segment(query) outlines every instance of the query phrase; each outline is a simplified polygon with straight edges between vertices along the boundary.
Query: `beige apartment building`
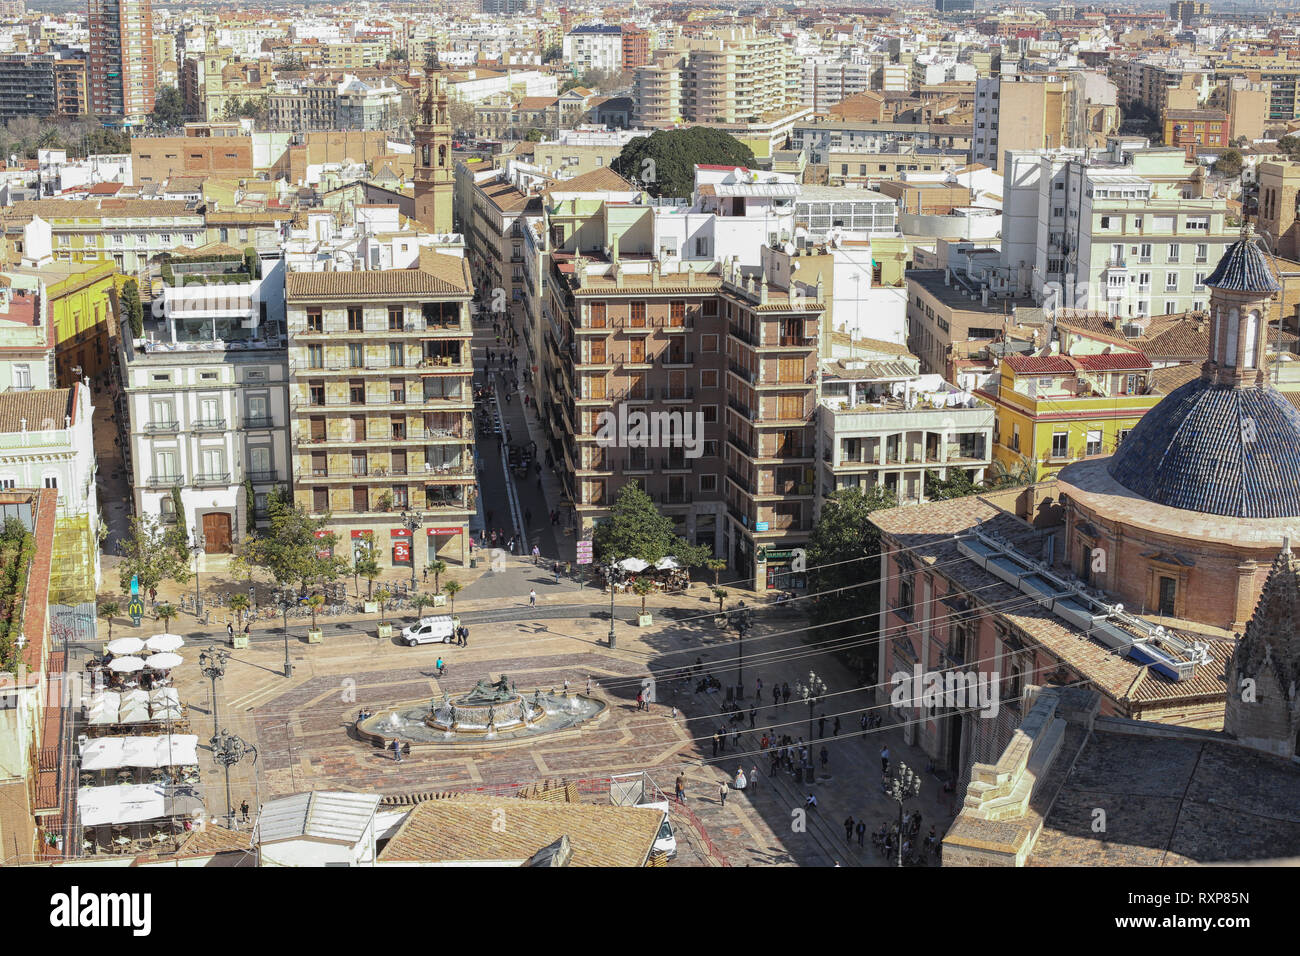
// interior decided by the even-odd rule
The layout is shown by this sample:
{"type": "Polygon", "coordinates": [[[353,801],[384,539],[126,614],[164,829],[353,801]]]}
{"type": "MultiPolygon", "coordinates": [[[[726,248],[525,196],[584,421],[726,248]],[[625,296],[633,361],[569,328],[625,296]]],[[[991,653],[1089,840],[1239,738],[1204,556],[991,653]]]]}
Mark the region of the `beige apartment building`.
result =
{"type": "Polygon", "coordinates": [[[707,38],[676,38],[668,47],[654,52],[650,63],[635,70],[634,115],[638,126],[656,127],[681,122],[703,124],[733,124],[754,122],[801,108],[801,65],[784,39],[747,29],[732,29],[707,38]]]}
{"type": "Polygon", "coordinates": [[[379,271],[291,272],[286,277],[290,375],[290,436],[295,500],[314,515],[326,515],[349,556],[371,549],[383,566],[409,567],[413,555],[417,567],[437,558],[467,562],[469,519],[476,509],[469,301],[474,291],[465,259],[424,249],[417,268],[379,271]],[[405,510],[425,516],[415,542],[399,517],[405,510]]]}

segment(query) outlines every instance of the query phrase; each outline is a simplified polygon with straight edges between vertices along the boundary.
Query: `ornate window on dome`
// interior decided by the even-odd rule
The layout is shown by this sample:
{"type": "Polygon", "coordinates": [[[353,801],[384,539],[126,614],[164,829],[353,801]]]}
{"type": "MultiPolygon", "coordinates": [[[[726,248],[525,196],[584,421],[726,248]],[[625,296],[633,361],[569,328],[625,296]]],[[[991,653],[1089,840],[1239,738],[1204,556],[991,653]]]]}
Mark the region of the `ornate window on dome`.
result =
{"type": "Polygon", "coordinates": [[[1222,364],[1227,367],[1235,367],[1239,334],[1239,314],[1236,308],[1229,310],[1225,329],[1226,333],[1222,364]]]}
{"type": "Polygon", "coordinates": [[[1244,368],[1256,368],[1256,353],[1258,345],[1259,325],[1259,315],[1258,311],[1252,311],[1247,318],[1245,330],[1246,334],[1244,356],[1244,368]]]}

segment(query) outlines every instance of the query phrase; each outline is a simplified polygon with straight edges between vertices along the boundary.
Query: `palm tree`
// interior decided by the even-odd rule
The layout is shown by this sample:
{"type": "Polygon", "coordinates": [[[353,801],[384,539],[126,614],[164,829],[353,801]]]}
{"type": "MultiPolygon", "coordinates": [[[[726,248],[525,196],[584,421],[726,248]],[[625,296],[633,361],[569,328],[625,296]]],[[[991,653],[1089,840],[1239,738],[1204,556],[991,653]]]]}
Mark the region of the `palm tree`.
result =
{"type": "Polygon", "coordinates": [[[455,596],[464,588],[461,584],[454,580],[449,580],[443,589],[447,594],[450,600],[450,613],[454,614],[454,608],[455,596]]]}
{"type": "Polygon", "coordinates": [[[317,630],[317,613],[320,608],[324,606],[325,600],[323,596],[319,594],[314,594],[307,600],[307,605],[311,612],[312,624],[312,631],[317,630]]]}
{"type": "Polygon", "coordinates": [[[714,587],[719,588],[719,577],[721,572],[726,568],[727,564],[725,560],[717,558],[711,558],[706,563],[706,567],[714,573],[714,587]]]}
{"type": "Polygon", "coordinates": [[[414,595],[412,602],[417,612],[417,617],[423,616],[421,612],[426,607],[432,604],[432,598],[428,595],[421,592],[414,595]]]}
{"type": "Polygon", "coordinates": [[[632,586],[633,591],[641,597],[641,614],[643,617],[646,613],[646,599],[649,593],[653,591],[655,585],[648,579],[643,577],[637,579],[632,586]]]}
{"type": "Polygon", "coordinates": [[[156,617],[163,622],[164,630],[168,630],[168,622],[177,616],[177,610],[172,604],[166,603],[156,605],[155,610],[156,617]]]}
{"type": "Polygon", "coordinates": [[[229,600],[229,607],[237,614],[237,626],[241,626],[243,614],[250,608],[251,602],[246,594],[236,593],[229,600]]]}
{"type": "Polygon", "coordinates": [[[440,559],[432,562],[428,565],[428,569],[434,573],[435,577],[435,593],[441,590],[440,583],[440,575],[448,570],[445,561],[440,559]]]}
{"type": "Polygon", "coordinates": [[[356,559],[354,563],[354,575],[359,574],[367,579],[368,584],[367,593],[367,601],[371,600],[373,582],[379,576],[380,570],[377,562],[371,555],[364,555],[356,559]]]}
{"type": "Polygon", "coordinates": [[[98,608],[98,614],[107,621],[108,627],[108,640],[112,641],[112,631],[113,617],[119,614],[121,611],[120,605],[116,602],[110,602],[101,603],[98,608]]]}
{"type": "Polygon", "coordinates": [[[385,587],[381,587],[374,592],[374,599],[378,602],[380,610],[380,624],[385,623],[385,608],[386,604],[391,597],[391,592],[385,587]]]}
{"type": "Polygon", "coordinates": [[[712,591],[713,596],[719,600],[719,614],[721,614],[723,610],[723,603],[728,594],[726,590],[715,586],[712,591]]]}

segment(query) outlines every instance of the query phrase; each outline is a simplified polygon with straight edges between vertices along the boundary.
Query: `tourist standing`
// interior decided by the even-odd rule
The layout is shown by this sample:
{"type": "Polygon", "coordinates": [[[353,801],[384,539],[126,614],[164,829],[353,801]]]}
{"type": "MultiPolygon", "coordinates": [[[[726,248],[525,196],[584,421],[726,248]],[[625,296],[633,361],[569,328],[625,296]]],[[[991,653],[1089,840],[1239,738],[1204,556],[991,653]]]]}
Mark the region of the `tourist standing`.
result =
{"type": "Polygon", "coordinates": [[[679,773],[675,783],[675,792],[676,798],[679,803],[684,805],[686,801],[685,794],[684,776],[679,773]]]}
{"type": "Polygon", "coordinates": [[[535,589],[530,589],[529,596],[529,607],[536,607],[536,593],[535,589]]]}
{"type": "Polygon", "coordinates": [[[882,770],[882,774],[888,775],[890,764],[890,752],[887,745],[882,745],[880,753],[881,764],[882,770]]]}
{"type": "Polygon", "coordinates": [[[845,829],[846,841],[851,843],[855,827],[856,822],[850,813],[843,823],[845,829]]]}
{"type": "Polygon", "coordinates": [[[725,782],[719,785],[719,798],[721,807],[725,807],[725,805],[728,793],[728,788],[725,782]]]}

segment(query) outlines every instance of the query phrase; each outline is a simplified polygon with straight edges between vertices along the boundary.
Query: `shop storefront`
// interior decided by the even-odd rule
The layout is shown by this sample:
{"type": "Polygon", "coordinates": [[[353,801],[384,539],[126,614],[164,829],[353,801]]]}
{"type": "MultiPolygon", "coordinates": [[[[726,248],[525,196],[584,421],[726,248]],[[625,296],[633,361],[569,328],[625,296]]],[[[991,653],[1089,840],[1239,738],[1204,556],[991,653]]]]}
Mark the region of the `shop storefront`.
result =
{"type": "Polygon", "coordinates": [[[448,544],[452,543],[451,539],[464,534],[464,529],[458,525],[450,527],[430,527],[426,529],[427,535],[427,561],[432,562],[438,560],[444,549],[448,544]]]}
{"type": "Polygon", "coordinates": [[[796,550],[783,550],[765,549],[764,553],[766,560],[766,585],[767,589],[790,590],[804,590],[807,586],[806,570],[793,570],[792,565],[796,556],[796,550]]]}
{"type": "Polygon", "coordinates": [[[410,567],[413,561],[412,532],[406,528],[398,528],[390,530],[391,542],[391,559],[393,567],[410,567]]]}

